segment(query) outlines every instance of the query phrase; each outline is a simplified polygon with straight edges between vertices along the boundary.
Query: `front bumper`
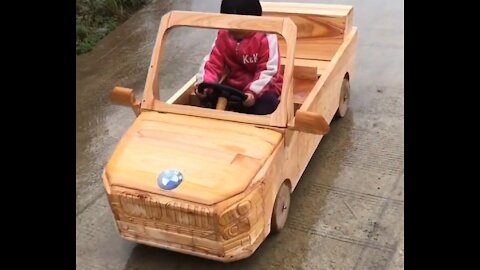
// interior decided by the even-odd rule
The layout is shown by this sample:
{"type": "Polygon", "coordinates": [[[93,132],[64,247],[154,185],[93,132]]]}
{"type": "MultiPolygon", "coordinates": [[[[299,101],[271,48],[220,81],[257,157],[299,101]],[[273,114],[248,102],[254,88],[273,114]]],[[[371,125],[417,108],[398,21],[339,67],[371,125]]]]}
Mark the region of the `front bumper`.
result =
{"type": "Polygon", "coordinates": [[[258,247],[266,236],[264,232],[265,228],[262,193],[262,188],[256,187],[221,203],[221,205],[205,206],[185,201],[175,200],[164,196],[148,194],[132,190],[114,188],[109,191],[108,198],[118,231],[123,238],[130,241],[214,260],[226,262],[239,260],[250,256],[258,247]]]}
{"type": "Polygon", "coordinates": [[[260,234],[252,244],[250,235],[245,235],[233,241],[225,243],[184,235],[169,231],[165,231],[149,227],[144,227],[140,225],[121,221],[117,221],[117,226],[122,237],[126,240],[164,249],[195,256],[222,262],[230,262],[240,260],[248,257],[253,254],[264,239],[263,234],[260,234]]]}

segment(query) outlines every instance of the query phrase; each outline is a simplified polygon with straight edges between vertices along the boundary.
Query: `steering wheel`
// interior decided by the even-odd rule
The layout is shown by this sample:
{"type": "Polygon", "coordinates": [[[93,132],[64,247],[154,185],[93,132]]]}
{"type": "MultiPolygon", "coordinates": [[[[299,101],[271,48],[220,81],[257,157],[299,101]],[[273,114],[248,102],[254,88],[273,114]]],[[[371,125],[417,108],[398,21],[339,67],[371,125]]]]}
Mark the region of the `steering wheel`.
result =
{"type": "Polygon", "coordinates": [[[241,90],[231,87],[227,85],[216,83],[201,83],[198,87],[198,91],[202,94],[204,93],[204,89],[208,88],[213,89],[216,96],[218,96],[218,100],[216,106],[216,110],[225,110],[228,101],[231,100],[241,101],[245,101],[247,97],[241,90]]]}

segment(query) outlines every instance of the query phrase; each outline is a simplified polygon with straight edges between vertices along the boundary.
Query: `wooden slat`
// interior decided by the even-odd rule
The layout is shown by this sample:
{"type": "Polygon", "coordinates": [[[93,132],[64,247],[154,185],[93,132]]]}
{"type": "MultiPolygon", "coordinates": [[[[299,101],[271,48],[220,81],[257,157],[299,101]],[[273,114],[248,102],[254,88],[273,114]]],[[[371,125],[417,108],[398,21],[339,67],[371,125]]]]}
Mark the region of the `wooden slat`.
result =
{"type": "MultiPolygon", "coordinates": [[[[306,59],[295,59],[294,64],[295,68],[294,69],[294,78],[305,79],[316,79],[324,73],[331,61],[314,60],[306,59]]],[[[281,57],[281,64],[284,65],[285,61],[285,57],[281,57]]]]}
{"type": "Polygon", "coordinates": [[[158,79],[159,75],[158,72],[159,62],[162,57],[162,45],[163,37],[167,29],[168,23],[171,13],[166,13],[162,18],[157,35],[156,43],[155,44],[151,58],[151,60],[144,90],[144,95],[141,106],[141,109],[151,110],[154,105],[154,101],[159,99],[159,83],[158,79]]]}
{"type": "MultiPolygon", "coordinates": [[[[201,107],[193,106],[188,106],[177,104],[167,104],[162,102],[158,100],[154,100],[154,105],[153,110],[156,111],[177,114],[184,115],[188,115],[208,118],[215,119],[221,119],[238,122],[245,123],[250,123],[260,125],[269,125],[270,123],[271,116],[265,115],[253,115],[240,113],[229,111],[220,111],[201,107]]],[[[280,123],[279,127],[284,127],[284,125],[280,123]]]]}
{"type": "Polygon", "coordinates": [[[167,28],[183,26],[216,29],[236,29],[243,30],[241,29],[256,31],[283,34],[283,28],[284,18],[271,18],[255,16],[235,15],[229,15],[217,13],[204,13],[189,11],[172,11],[168,21],[167,28]]]}
{"type": "Polygon", "coordinates": [[[344,35],[344,41],[346,38],[350,33],[353,27],[353,9],[351,9],[346,18],[345,24],[344,35]]]}
{"type": "Polygon", "coordinates": [[[297,27],[297,41],[310,40],[314,39],[324,41],[336,41],[343,39],[343,33],[345,26],[346,17],[333,17],[335,18],[309,15],[296,14],[280,13],[270,13],[268,12],[264,15],[271,16],[281,18],[291,18],[297,27]]]}
{"type": "Polygon", "coordinates": [[[280,110],[278,109],[272,116],[270,123],[271,126],[279,126],[278,124],[282,123],[286,118],[287,122],[294,118],[293,93],[293,85],[294,81],[293,76],[296,45],[297,33],[297,28],[293,21],[289,18],[284,18],[284,23],[282,33],[281,33],[288,47],[285,55],[286,57],[284,72],[283,83],[283,87],[281,95],[281,100],[279,106],[280,110]]]}
{"type": "Polygon", "coordinates": [[[189,96],[192,94],[191,90],[193,90],[193,86],[196,80],[196,76],[193,76],[186,84],[173,95],[165,102],[168,104],[188,104],[189,100],[189,96]]]}
{"type": "MultiPolygon", "coordinates": [[[[326,60],[331,60],[336,51],[343,40],[346,17],[340,17],[330,18],[310,15],[275,13],[266,12],[265,16],[275,16],[284,18],[287,17],[293,20],[297,27],[297,41],[295,53],[295,58],[300,58],[326,60]]],[[[283,39],[279,37],[280,52],[282,56],[286,55],[287,45],[283,39]]]]}
{"type": "MultiPolygon", "coordinates": [[[[331,60],[336,51],[344,39],[345,34],[350,31],[352,19],[353,7],[346,5],[331,5],[313,4],[291,3],[282,3],[262,2],[263,12],[264,16],[269,16],[283,18],[291,18],[296,25],[298,30],[297,37],[297,45],[295,54],[296,58],[300,58],[326,60],[331,60]]],[[[285,55],[287,45],[280,39],[280,46],[281,54],[285,55]]]]}
{"type": "MultiPolygon", "coordinates": [[[[338,49],[342,41],[342,37],[338,37],[328,40],[309,40],[305,39],[295,45],[297,49],[295,53],[295,57],[298,58],[312,59],[323,60],[327,61],[331,60],[334,55],[338,49]]],[[[279,38],[280,53],[283,57],[286,54],[287,46],[283,40],[279,38]]]]}
{"type": "Polygon", "coordinates": [[[318,4],[314,3],[285,3],[273,2],[261,1],[262,8],[264,12],[294,13],[303,14],[320,15],[325,16],[340,17],[347,16],[349,12],[353,9],[353,6],[349,5],[318,4]]]}
{"type": "Polygon", "coordinates": [[[294,92],[293,90],[294,96],[294,103],[299,104],[303,104],[305,100],[318,80],[317,79],[311,80],[313,79],[295,79],[294,88],[294,92]]]}
{"type": "Polygon", "coordinates": [[[213,252],[209,250],[202,249],[201,247],[194,247],[178,244],[174,242],[162,242],[148,238],[144,236],[139,236],[126,232],[122,232],[122,237],[127,240],[140,243],[146,245],[169,250],[176,252],[203,257],[212,260],[218,260],[229,261],[229,260],[222,256],[224,254],[218,255],[213,252]]]}

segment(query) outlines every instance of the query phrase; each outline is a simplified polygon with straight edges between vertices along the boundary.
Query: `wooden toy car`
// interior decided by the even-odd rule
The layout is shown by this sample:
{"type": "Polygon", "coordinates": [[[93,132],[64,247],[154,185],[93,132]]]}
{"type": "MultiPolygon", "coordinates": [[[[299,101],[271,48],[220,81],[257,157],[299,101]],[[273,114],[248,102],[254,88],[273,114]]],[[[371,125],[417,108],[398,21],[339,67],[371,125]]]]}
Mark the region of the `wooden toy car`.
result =
{"type": "Polygon", "coordinates": [[[262,17],[179,11],[171,11],[162,17],[142,100],[136,101],[132,89],[115,87],[111,98],[118,104],[131,106],[138,117],[121,139],[106,166],[103,175],[104,185],[119,233],[125,239],[166,249],[225,262],[238,260],[250,256],[270,233],[280,231],[285,225],[290,203],[290,197],[319,143],[329,129],[329,124],[336,115],[342,117],[346,114],[350,88],[349,81],[353,75],[358,30],[352,25],[353,7],[340,5],[278,3],[262,2],[264,13],[262,17]],[[217,29],[240,29],[276,33],[279,37],[281,57],[284,68],[284,80],[280,103],[276,111],[269,115],[253,115],[224,110],[225,99],[220,98],[216,109],[201,107],[194,91],[195,76],[165,102],[160,101],[158,68],[165,34],[170,28],[184,26],[217,29]]]}

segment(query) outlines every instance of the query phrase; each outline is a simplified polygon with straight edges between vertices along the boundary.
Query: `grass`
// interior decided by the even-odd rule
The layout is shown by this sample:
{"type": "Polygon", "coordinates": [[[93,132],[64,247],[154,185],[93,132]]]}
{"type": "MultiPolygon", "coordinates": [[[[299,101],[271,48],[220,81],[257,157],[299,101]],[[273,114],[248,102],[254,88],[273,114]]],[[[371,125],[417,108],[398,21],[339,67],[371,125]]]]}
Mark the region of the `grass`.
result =
{"type": "Polygon", "coordinates": [[[76,51],[77,55],[85,53],[93,49],[99,40],[100,40],[119,25],[130,17],[135,12],[146,4],[153,1],[151,0],[76,0],[76,51]]]}

